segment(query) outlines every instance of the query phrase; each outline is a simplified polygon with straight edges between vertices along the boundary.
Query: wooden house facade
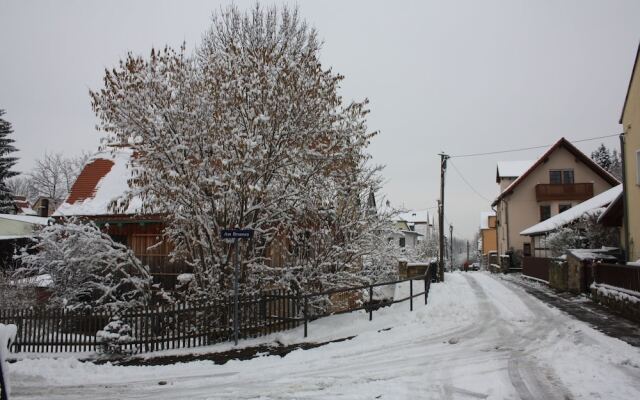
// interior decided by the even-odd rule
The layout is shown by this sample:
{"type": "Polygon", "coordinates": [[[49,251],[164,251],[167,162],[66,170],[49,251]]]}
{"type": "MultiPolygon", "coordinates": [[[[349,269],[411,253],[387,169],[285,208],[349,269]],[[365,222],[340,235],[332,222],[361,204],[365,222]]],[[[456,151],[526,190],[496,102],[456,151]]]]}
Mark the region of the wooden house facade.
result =
{"type": "Polygon", "coordinates": [[[149,266],[155,282],[169,289],[173,287],[179,274],[190,272],[190,267],[184,263],[169,262],[170,244],[163,239],[164,222],[162,214],[151,214],[142,212],[142,203],[140,199],[133,199],[125,211],[115,212],[111,206],[113,201],[122,197],[129,188],[128,183],[132,176],[131,163],[134,151],[127,148],[115,148],[95,154],[86,164],[76,180],[66,200],[58,207],[53,216],[57,220],[75,217],[93,221],[112,237],[114,241],[121,243],[132,249],[137,258],[144,264],[149,266]]]}

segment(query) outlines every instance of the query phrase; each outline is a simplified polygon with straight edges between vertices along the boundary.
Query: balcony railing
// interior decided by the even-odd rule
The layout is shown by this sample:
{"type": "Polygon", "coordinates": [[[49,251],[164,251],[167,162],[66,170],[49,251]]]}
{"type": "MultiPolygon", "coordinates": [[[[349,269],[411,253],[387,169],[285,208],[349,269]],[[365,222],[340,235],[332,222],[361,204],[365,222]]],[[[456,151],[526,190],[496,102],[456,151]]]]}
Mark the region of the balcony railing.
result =
{"type": "Polygon", "coordinates": [[[539,202],[544,201],[567,200],[576,200],[583,201],[593,197],[593,183],[574,183],[572,184],[540,184],[536,185],[536,200],[539,202]]]}

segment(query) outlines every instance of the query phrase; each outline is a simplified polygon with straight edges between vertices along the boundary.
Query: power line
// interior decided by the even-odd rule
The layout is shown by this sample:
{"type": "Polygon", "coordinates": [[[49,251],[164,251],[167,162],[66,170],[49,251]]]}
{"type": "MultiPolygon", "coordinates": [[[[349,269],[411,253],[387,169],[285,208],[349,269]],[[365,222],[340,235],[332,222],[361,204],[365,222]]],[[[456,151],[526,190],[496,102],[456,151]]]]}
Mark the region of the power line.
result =
{"type": "MultiPolygon", "coordinates": [[[[450,156],[450,158],[458,158],[480,156],[498,154],[523,151],[543,148],[547,148],[551,146],[551,144],[547,144],[549,145],[544,145],[536,146],[506,150],[488,152],[480,153],[476,153],[457,155],[450,156]]],[[[572,143],[576,143],[589,141],[618,136],[621,134],[612,134],[608,135],[578,140],[570,141],[572,143]]]]}
{"type": "Polygon", "coordinates": [[[471,184],[462,174],[454,164],[451,160],[450,162],[451,166],[453,167],[456,172],[467,186],[478,196],[489,203],[492,203],[492,200],[490,200],[485,197],[477,190],[471,184]]]}

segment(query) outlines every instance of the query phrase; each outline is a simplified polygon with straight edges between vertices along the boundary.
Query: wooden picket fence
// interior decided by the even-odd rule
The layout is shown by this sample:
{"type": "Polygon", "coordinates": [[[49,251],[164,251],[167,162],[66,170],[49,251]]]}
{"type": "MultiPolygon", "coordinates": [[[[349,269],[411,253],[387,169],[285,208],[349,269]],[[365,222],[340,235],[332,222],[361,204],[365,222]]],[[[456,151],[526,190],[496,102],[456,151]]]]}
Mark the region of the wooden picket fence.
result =
{"type": "MultiPolygon", "coordinates": [[[[368,312],[371,320],[374,310],[391,304],[408,301],[412,311],[415,297],[423,296],[426,305],[434,270],[430,267],[425,275],[371,285],[343,288],[303,295],[283,290],[276,290],[239,297],[239,339],[258,337],[295,328],[303,324],[306,338],[308,321],[327,315],[364,310],[368,312]],[[409,281],[410,295],[389,301],[375,301],[373,292],[376,287],[392,285],[409,281]],[[331,305],[323,314],[310,312],[309,305],[320,298],[327,299],[331,305]],[[414,281],[424,281],[423,290],[419,292],[414,289],[414,281]]],[[[131,330],[130,338],[119,345],[124,351],[133,354],[164,350],[204,346],[231,340],[234,335],[233,326],[233,296],[224,299],[199,303],[179,303],[169,306],[134,309],[117,315],[131,330]]],[[[11,352],[61,353],[66,352],[92,352],[100,350],[101,344],[98,334],[116,315],[110,313],[91,313],[58,309],[33,308],[0,310],[0,323],[18,325],[17,339],[11,345],[11,352]]]]}
{"type": "MultiPolygon", "coordinates": [[[[223,300],[193,304],[179,303],[169,306],[135,309],[119,314],[118,317],[131,328],[131,339],[121,344],[121,348],[131,353],[140,353],[171,349],[204,346],[230,340],[233,334],[233,302],[231,297],[223,300]]],[[[0,323],[17,325],[18,333],[11,350],[15,352],[36,352],[41,353],[98,351],[101,344],[97,332],[103,329],[115,315],[111,313],[90,313],[57,309],[36,308],[17,310],[0,310],[0,323]]],[[[300,323],[295,297],[283,290],[277,290],[250,296],[239,296],[239,337],[243,339],[260,336],[297,327],[300,323]]]]}

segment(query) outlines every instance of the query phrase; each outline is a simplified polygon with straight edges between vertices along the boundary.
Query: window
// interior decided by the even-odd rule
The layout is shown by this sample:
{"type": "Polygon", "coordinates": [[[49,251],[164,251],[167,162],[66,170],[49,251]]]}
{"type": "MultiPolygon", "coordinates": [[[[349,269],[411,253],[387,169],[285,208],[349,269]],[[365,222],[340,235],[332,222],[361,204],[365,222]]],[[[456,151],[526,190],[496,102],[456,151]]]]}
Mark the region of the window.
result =
{"type": "Polygon", "coordinates": [[[574,173],[573,169],[567,169],[565,170],[549,170],[549,179],[551,184],[574,184],[574,173]]]}
{"type": "Polygon", "coordinates": [[[572,170],[564,170],[563,173],[563,183],[566,184],[573,184],[574,182],[574,171],[572,170]]]}
{"type": "Polygon", "coordinates": [[[548,205],[542,205],[544,206],[540,206],[540,221],[543,221],[549,219],[551,216],[551,207],[548,205]]]}
{"type": "Polygon", "coordinates": [[[531,256],[531,244],[529,243],[524,243],[523,246],[523,255],[526,256],[531,256]]]}
{"type": "Polygon", "coordinates": [[[128,245],[127,236],[125,235],[110,235],[111,238],[114,242],[125,245],[126,246],[128,245]]]}
{"type": "Polygon", "coordinates": [[[402,238],[399,238],[399,246],[402,248],[404,248],[406,244],[405,238],[404,237],[400,237],[402,238]]]}
{"type": "Polygon", "coordinates": [[[559,204],[558,209],[559,213],[561,213],[571,208],[573,206],[570,204],[559,204]]]}

